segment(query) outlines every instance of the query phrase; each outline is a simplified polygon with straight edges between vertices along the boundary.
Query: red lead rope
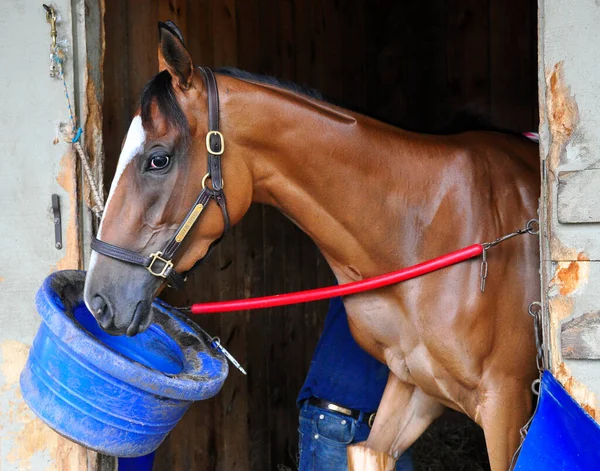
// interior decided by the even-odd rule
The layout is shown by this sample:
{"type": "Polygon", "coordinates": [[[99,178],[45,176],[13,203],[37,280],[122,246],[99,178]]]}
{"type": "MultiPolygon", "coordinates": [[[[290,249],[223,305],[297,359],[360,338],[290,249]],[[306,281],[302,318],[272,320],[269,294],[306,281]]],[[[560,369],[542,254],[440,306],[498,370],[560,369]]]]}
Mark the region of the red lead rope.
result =
{"type": "Polygon", "coordinates": [[[273,307],[321,300],[334,297],[354,294],[383,287],[405,281],[461,262],[481,255],[486,248],[481,244],[475,244],[412,266],[386,274],[342,285],[285,294],[230,301],[193,304],[188,310],[194,314],[205,314],[257,309],[273,307]]]}

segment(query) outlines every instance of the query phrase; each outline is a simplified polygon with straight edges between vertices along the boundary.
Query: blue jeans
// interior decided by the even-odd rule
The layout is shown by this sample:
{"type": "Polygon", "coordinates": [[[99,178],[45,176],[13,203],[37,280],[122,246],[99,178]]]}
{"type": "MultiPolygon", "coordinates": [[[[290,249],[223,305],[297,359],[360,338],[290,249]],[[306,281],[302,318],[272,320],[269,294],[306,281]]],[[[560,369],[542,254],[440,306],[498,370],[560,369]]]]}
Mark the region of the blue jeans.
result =
{"type": "MultiPolygon", "coordinates": [[[[369,435],[370,429],[365,421],[358,419],[354,419],[339,413],[322,409],[304,402],[300,412],[299,441],[299,471],[348,471],[346,447],[350,444],[365,441],[369,435]]],[[[396,465],[396,471],[413,471],[412,460],[409,450],[401,456],[396,465]]]]}

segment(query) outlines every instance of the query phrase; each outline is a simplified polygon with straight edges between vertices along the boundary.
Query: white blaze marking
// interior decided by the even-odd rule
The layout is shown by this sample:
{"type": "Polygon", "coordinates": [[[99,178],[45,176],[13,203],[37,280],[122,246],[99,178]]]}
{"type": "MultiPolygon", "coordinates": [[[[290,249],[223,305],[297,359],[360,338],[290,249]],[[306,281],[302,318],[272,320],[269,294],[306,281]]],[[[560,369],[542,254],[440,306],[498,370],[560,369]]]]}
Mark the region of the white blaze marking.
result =
{"type": "MultiPolygon", "coordinates": [[[[132,120],[123,148],[119,157],[117,168],[115,174],[105,206],[104,213],[106,216],[109,205],[118,185],[119,181],[125,170],[134,158],[142,149],[145,142],[146,135],[142,125],[141,117],[138,115],[132,120]]],[[[97,253],[92,251],[89,267],[89,272],[92,271],[97,259],[97,253]]],[[[105,216],[103,216],[98,232],[97,237],[101,239],[102,224],[105,216]]]]}

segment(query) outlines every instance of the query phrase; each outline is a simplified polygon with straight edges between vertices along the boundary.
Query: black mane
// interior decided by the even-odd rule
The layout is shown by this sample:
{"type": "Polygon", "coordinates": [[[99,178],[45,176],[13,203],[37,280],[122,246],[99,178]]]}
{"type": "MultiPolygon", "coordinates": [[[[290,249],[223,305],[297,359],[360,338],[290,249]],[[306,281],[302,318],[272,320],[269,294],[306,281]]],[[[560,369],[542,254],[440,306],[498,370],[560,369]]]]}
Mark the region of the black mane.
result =
{"type": "MultiPolygon", "coordinates": [[[[143,123],[150,123],[151,104],[156,100],[160,112],[169,122],[179,130],[184,139],[188,139],[190,135],[189,125],[186,118],[177,101],[173,87],[171,75],[165,70],[153,77],[146,85],[142,94],[141,105],[141,114],[143,123]]],[[[492,131],[515,135],[521,134],[493,126],[488,120],[484,118],[484,114],[468,108],[458,111],[445,125],[437,129],[416,129],[397,122],[388,123],[415,132],[435,134],[453,134],[471,130],[492,131]]],[[[223,67],[214,71],[218,74],[224,75],[246,81],[261,83],[278,87],[313,98],[329,102],[320,91],[307,86],[268,75],[256,74],[232,67],[223,67]]],[[[387,122],[385,118],[374,116],[372,117],[387,122]]],[[[350,107],[353,111],[363,112],[362,110],[350,107]]]]}
{"type": "MultiPolygon", "coordinates": [[[[189,124],[176,98],[172,83],[172,77],[168,71],[164,70],[156,75],[145,85],[141,99],[141,115],[143,123],[151,123],[151,105],[155,101],[160,112],[171,124],[176,127],[186,140],[190,135],[189,124]]],[[[218,74],[224,75],[243,80],[267,84],[282,88],[320,100],[324,100],[323,95],[318,91],[309,87],[297,84],[293,82],[266,75],[255,74],[232,67],[223,67],[214,71],[218,74]]]]}
{"type": "Polygon", "coordinates": [[[189,123],[178,102],[173,88],[171,75],[166,69],[156,75],[146,84],[142,93],[141,102],[141,115],[143,123],[151,123],[151,105],[155,101],[161,114],[167,119],[169,123],[177,128],[184,139],[189,138],[190,134],[189,123]]]}
{"type": "Polygon", "coordinates": [[[280,79],[272,76],[253,73],[232,67],[222,67],[214,71],[217,73],[246,81],[262,83],[289,90],[296,93],[320,100],[325,100],[323,94],[319,91],[310,87],[287,80],[280,79]]]}

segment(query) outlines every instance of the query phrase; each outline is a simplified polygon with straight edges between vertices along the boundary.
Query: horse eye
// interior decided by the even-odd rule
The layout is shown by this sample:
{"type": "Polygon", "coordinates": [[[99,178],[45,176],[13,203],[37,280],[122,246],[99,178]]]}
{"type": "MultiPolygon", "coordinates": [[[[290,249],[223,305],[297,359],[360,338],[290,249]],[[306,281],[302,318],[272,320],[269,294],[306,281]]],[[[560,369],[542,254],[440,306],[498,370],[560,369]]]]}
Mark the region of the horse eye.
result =
{"type": "Polygon", "coordinates": [[[169,164],[170,163],[170,159],[168,155],[162,154],[151,156],[149,168],[151,170],[158,170],[166,168],[169,164]]]}

